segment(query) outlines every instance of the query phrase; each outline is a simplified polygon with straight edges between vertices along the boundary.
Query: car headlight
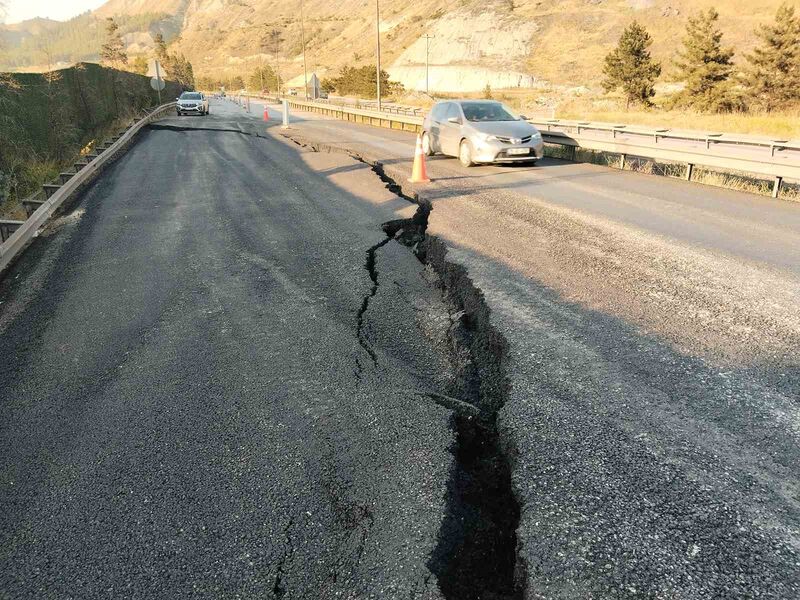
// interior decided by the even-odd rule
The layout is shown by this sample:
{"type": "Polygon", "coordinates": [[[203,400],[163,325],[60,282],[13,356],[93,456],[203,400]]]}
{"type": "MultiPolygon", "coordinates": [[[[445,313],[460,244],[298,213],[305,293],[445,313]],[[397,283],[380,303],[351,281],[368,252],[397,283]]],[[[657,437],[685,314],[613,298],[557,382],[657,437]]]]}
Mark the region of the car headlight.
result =
{"type": "Polygon", "coordinates": [[[541,132],[537,131],[532,135],[532,139],[537,140],[542,138],[542,136],[541,132]]]}
{"type": "Polygon", "coordinates": [[[484,137],[484,141],[489,142],[495,141],[498,139],[497,136],[493,135],[487,135],[484,137]]]}

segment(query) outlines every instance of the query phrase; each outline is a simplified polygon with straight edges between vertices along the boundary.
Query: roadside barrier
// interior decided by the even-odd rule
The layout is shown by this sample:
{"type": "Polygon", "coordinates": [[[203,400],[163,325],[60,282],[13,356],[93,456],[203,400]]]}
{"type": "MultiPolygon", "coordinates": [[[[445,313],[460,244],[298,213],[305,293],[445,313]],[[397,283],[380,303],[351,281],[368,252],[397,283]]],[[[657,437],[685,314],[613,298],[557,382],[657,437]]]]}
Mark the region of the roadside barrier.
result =
{"type": "Polygon", "coordinates": [[[395,114],[374,110],[367,110],[353,107],[299,100],[288,98],[287,101],[290,108],[308,111],[331,116],[348,121],[367,124],[375,126],[407,131],[421,134],[423,117],[410,115],[395,114]]]}
{"type": "Polygon", "coordinates": [[[0,221],[0,233],[2,240],[0,247],[0,273],[4,272],[7,268],[24,250],[40,229],[58,210],[62,204],[100,172],[128,145],[142,128],[176,106],[176,102],[170,102],[143,113],[139,120],[132,120],[125,132],[113,138],[111,143],[85,157],[89,162],[75,162],[75,173],[66,172],[59,174],[59,183],[45,184],[42,195],[22,202],[28,214],[26,221],[0,221]]]}
{"type": "Polygon", "coordinates": [[[628,156],[642,157],[654,160],[686,165],[685,178],[691,180],[695,166],[773,178],[773,197],[777,197],[784,179],[800,181],[800,141],[780,140],[751,136],[716,133],[683,132],[632,126],[558,120],[554,119],[542,121],[534,120],[529,121],[541,131],[545,142],[569,147],[601,151],[619,155],[622,169],[628,156]]]}
{"type": "MultiPolygon", "coordinates": [[[[697,166],[773,180],[772,196],[777,198],[785,179],[800,183],[800,141],[784,140],[732,134],[686,132],[614,124],[569,121],[529,119],[541,132],[545,143],[571,148],[574,156],[577,148],[619,155],[619,167],[624,168],[627,158],[634,157],[685,165],[685,178],[690,181],[697,166]]],[[[392,114],[387,112],[321,102],[306,101],[289,98],[287,102],[291,108],[331,116],[342,120],[421,134],[423,117],[419,115],[392,114]]]]}

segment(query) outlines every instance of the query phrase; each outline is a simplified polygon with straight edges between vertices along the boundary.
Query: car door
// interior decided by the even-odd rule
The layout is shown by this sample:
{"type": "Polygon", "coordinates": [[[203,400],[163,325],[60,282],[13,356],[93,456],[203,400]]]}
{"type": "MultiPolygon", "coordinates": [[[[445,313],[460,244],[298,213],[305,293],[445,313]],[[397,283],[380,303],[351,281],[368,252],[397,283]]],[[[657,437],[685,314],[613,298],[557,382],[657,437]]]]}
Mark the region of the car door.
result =
{"type": "Polygon", "coordinates": [[[429,132],[431,147],[433,150],[441,152],[440,134],[442,126],[449,103],[440,103],[435,105],[430,114],[430,121],[429,132]]]}
{"type": "Polygon", "coordinates": [[[460,107],[455,103],[450,102],[447,107],[447,111],[441,125],[440,134],[440,145],[442,153],[451,156],[458,156],[459,145],[461,138],[461,129],[463,118],[460,107]]]}

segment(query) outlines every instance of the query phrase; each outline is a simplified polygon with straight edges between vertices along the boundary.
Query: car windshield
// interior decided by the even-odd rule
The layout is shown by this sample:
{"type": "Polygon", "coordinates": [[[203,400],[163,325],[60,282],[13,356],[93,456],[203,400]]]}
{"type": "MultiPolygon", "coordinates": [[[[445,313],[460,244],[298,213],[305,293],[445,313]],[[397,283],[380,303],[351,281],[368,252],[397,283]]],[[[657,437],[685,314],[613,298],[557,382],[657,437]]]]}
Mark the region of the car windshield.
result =
{"type": "Polygon", "coordinates": [[[515,121],[519,118],[502,104],[494,102],[462,102],[461,105],[465,116],[468,121],[473,122],[502,121],[515,121]]]}
{"type": "Polygon", "coordinates": [[[181,94],[180,99],[185,100],[200,100],[202,96],[198,93],[185,93],[181,94]]]}

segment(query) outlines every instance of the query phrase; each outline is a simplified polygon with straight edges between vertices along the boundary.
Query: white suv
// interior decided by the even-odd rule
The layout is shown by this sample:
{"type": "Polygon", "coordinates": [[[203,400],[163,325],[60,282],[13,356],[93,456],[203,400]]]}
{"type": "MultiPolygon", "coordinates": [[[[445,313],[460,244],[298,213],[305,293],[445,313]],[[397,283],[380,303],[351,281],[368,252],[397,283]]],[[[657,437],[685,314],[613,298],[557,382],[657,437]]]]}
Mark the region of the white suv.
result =
{"type": "Polygon", "coordinates": [[[200,92],[183,92],[180,97],[176,99],[177,103],[176,109],[179,116],[190,114],[207,115],[209,112],[209,104],[204,94],[200,92]]]}

